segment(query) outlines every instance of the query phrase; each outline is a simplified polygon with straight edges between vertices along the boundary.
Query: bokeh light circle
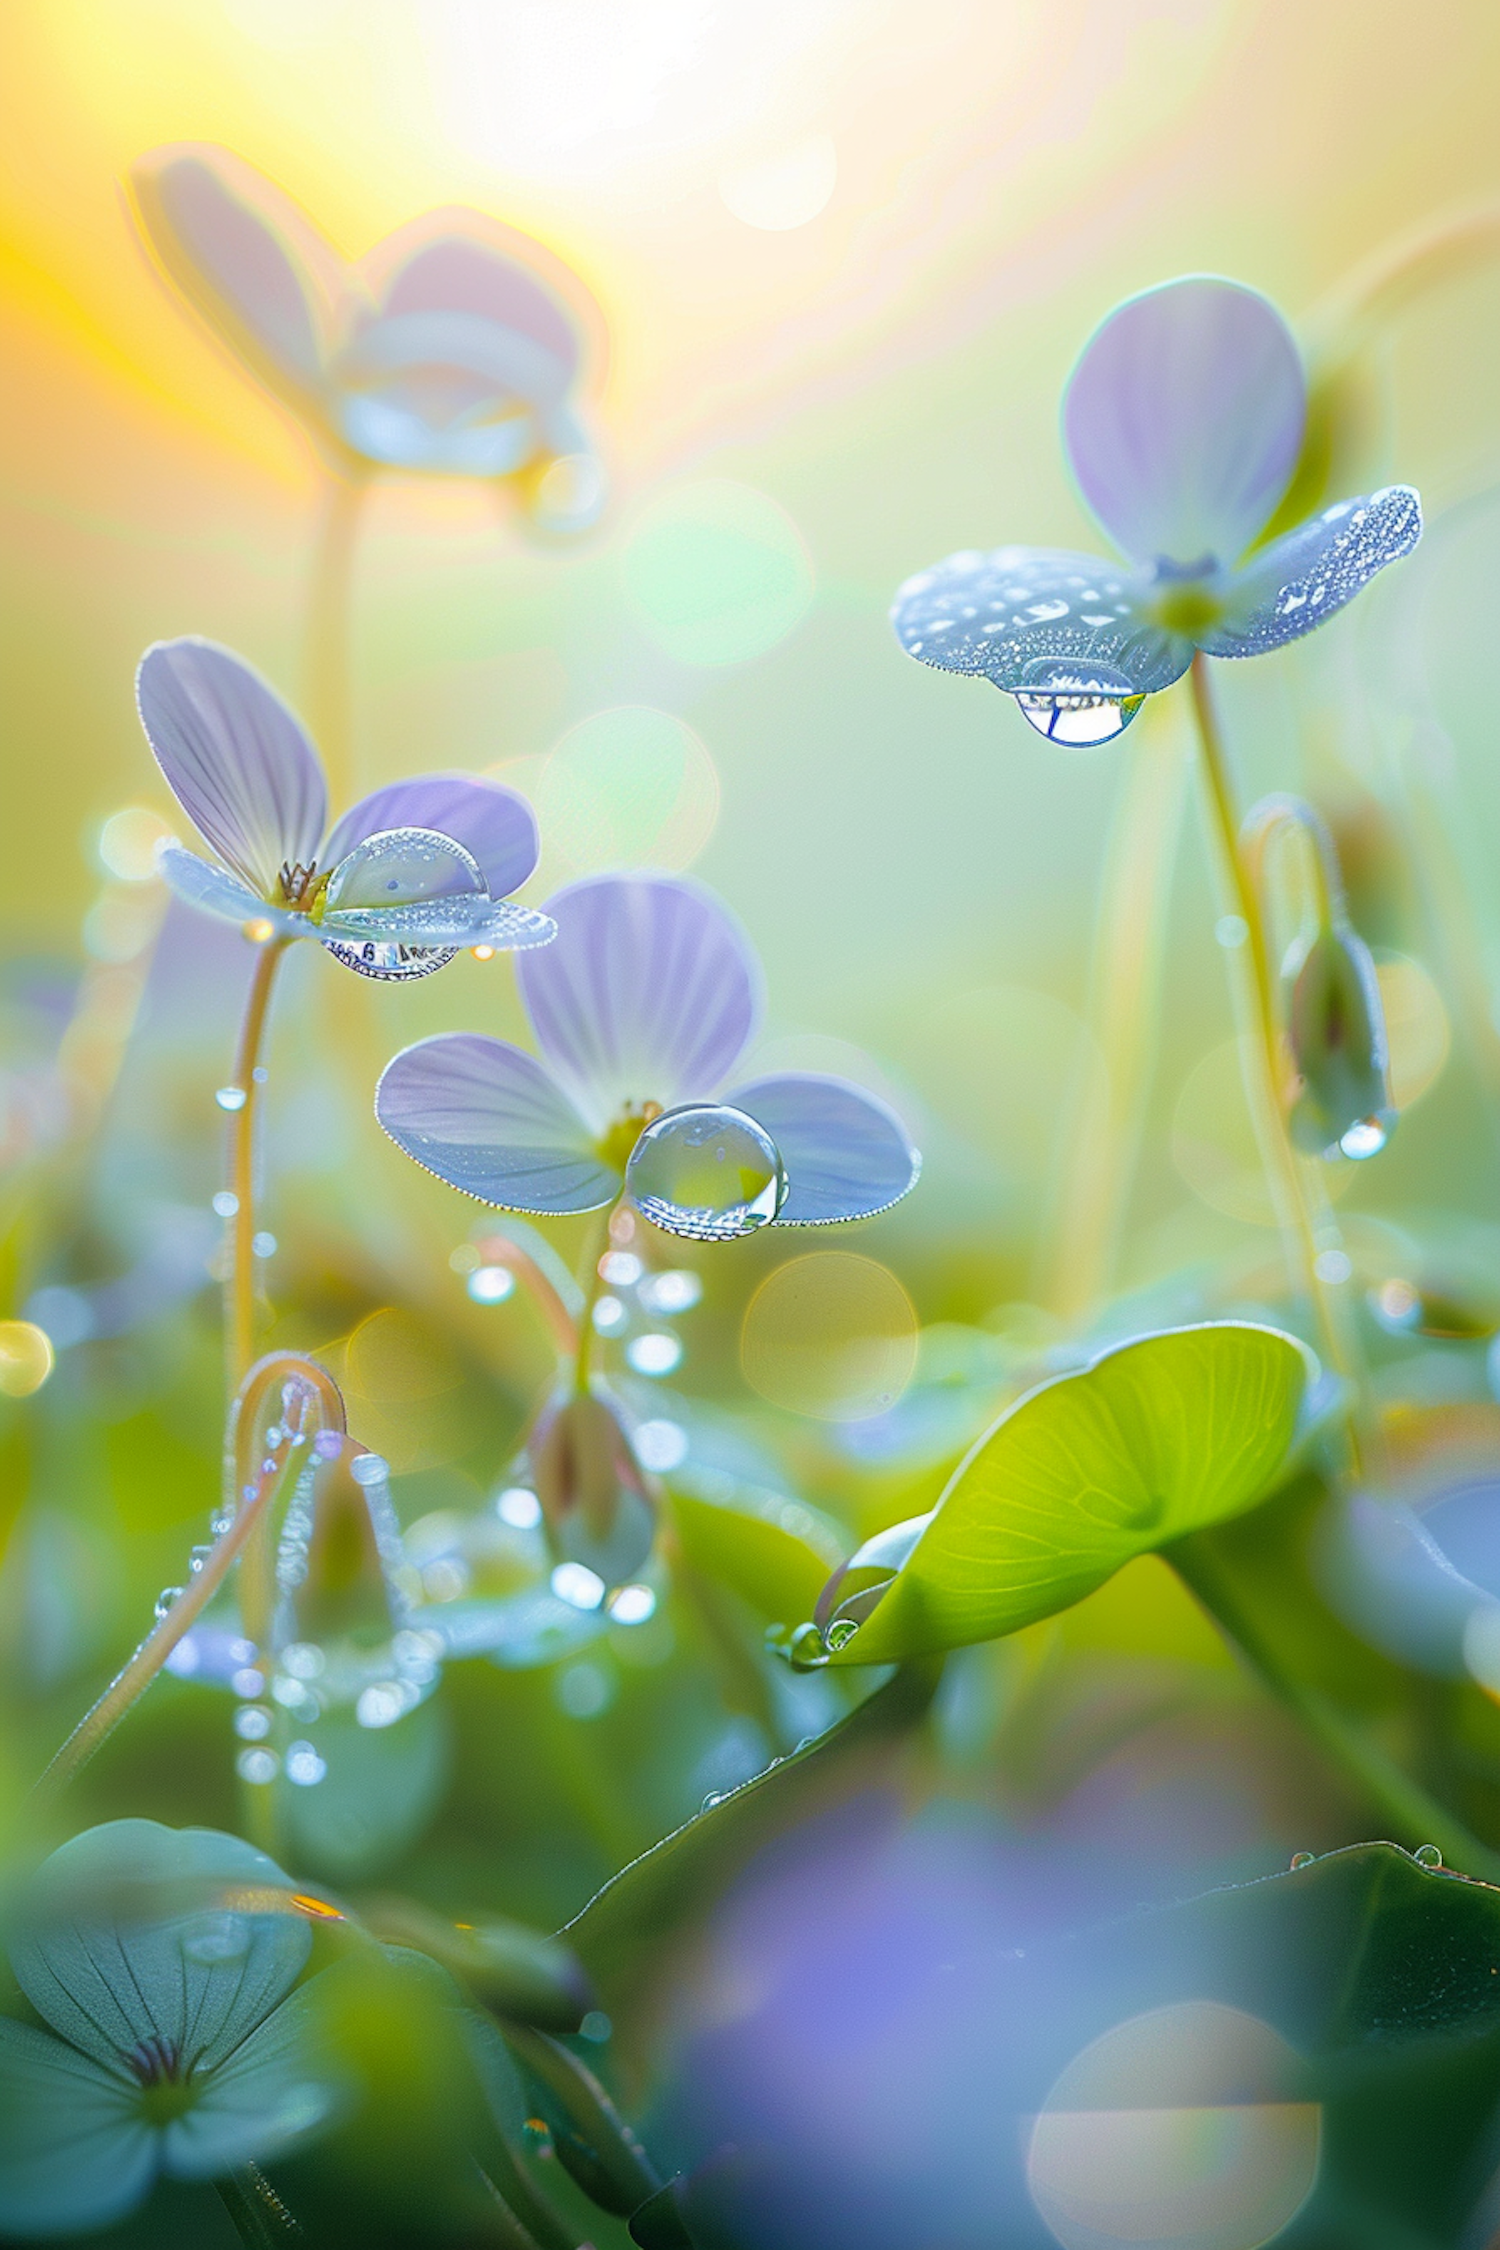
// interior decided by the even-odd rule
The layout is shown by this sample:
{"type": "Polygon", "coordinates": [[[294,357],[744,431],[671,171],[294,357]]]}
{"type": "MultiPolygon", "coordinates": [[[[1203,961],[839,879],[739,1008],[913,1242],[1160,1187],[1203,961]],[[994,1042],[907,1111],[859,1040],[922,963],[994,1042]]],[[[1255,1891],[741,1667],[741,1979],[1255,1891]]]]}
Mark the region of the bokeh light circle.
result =
{"type": "Polygon", "coordinates": [[[0,1321],[0,1394],[12,1397],[26,1397],[37,1391],[51,1373],[55,1363],[55,1351],[46,1331],[34,1323],[21,1320],[0,1321]]]}
{"type": "MultiPolygon", "coordinates": [[[[1194,1065],[1180,1091],[1172,1122],[1171,1149],[1178,1172],[1204,1203],[1232,1218],[1267,1227],[1278,1225],[1278,1216],[1262,1158],[1246,1084],[1246,1056],[1257,1071],[1258,1059],[1248,1041],[1235,1037],[1211,1049],[1194,1065]]],[[[1356,1165],[1341,1162],[1320,1166],[1324,1191],[1335,1202],[1349,1191],[1359,1173],[1356,1165]]]]}
{"type": "Polygon", "coordinates": [[[99,831],[97,842],[98,857],[105,871],[118,880],[134,883],[151,881],[157,873],[156,849],[159,843],[171,836],[172,832],[167,822],[155,811],[142,806],[125,806],[106,818],[99,831]]]}
{"type": "Polygon", "coordinates": [[[914,1374],[918,1344],[918,1318],[905,1288],[890,1269],[866,1256],[840,1251],[817,1251],[792,1259],[765,1277],[747,1307],[741,1330],[741,1365],[747,1383],[773,1405],[808,1417],[837,1422],[860,1421],[887,1411],[901,1396],[914,1374]]]}
{"type": "Polygon", "coordinates": [[[545,846],[576,874],[635,865],[677,872],[689,866],[710,839],[719,811],[719,784],[712,758],[698,734],[680,718],[647,706],[622,706],[594,714],[569,730],[550,752],[531,790],[545,846]]]}
{"type": "Polygon", "coordinates": [[[1056,2081],[1032,2130],[1026,2177],[1033,2202],[1064,2250],[1260,2250],[1289,2224],[1317,2183],[1322,2119],[1318,2105],[1295,2099],[1299,2058],[1277,2032],[1258,2018],[1216,2002],[1196,2001],[1167,2006],[1118,2025],[1084,2048],[1056,2081]]]}
{"type": "Polygon", "coordinates": [[[1433,978],[1419,962],[1400,955],[1389,955],[1378,962],[1376,971],[1387,1027],[1392,1098],[1398,1111],[1410,1106],[1435,1083],[1447,1061],[1452,1041],[1448,1013],[1433,978]]]}
{"type": "Polygon", "coordinates": [[[687,665],[710,667],[742,662],[773,648],[802,620],[813,600],[814,576],[806,545],[790,516],[769,496],[734,480],[711,478],[676,487],[650,502],[636,519],[622,560],[625,588],[646,629],[668,655],[687,665]]]}

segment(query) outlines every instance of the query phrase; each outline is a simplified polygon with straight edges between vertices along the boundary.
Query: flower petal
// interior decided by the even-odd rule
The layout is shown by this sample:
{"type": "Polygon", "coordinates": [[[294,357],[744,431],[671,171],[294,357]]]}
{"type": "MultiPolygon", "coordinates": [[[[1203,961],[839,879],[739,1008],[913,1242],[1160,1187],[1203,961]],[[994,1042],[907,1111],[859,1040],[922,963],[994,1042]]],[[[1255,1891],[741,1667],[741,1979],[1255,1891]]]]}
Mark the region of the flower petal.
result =
{"type": "MultiPolygon", "coordinates": [[[[476,211],[458,208],[428,215],[388,237],[365,265],[385,316],[462,312],[526,338],[553,357],[569,380],[577,371],[580,341],[577,322],[558,291],[541,278],[538,268],[552,264],[543,246],[476,211]]],[[[569,294],[580,298],[578,283],[567,277],[569,294]]]]}
{"type": "Polygon", "coordinates": [[[303,411],[321,412],[323,399],[323,341],[339,270],[334,254],[294,204],[271,181],[226,151],[207,144],[183,144],[155,151],[134,168],[132,182],[141,229],[171,279],[254,372],[303,411]]]}
{"type": "Polygon", "coordinates": [[[440,898],[399,906],[339,909],[327,912],[318,928],[326,936],[338,934],[354,939],[454,947],[483,944],[498,950],[524,950],[551,944],[558,928],[548,915],[508,900],[496,902],[483,895],[440,898]]]}
{"type": "Polygon", "coordinates": [[[1295,341],[1277,309],[1257,291],[1214,277],[1186,277],[1131,298],[1109,315],[1085,348],[1069,382],[1062,409],[1065,440],[1079,486],[1095,517],[1125,551],[1144,564],[1234,564],[1269,519],[1296,465],[1305,416],[1305,381],[1295,341]]]}
{"type": "Polygon", "coordinates": [[[319,2054],[317,2032],[326,1972],[298,1988],[207,2077],[195,2106],[163,2128],[162,2167],[171,2176],[190,2180],[217,2177],[248,2161],[267,2161],[324,2128],[346,2105],[347,2090],[319,2054]]]}
{"type": "Polygon", "coordinates": [[[1008,693],[1042,692],[1069,677],[1100,682],[1101,692],[1132,696],[1161,691],[1184,673],[1192,659],[1192,642],[1148,623],[1141,608],[1147,589],[1139,578],[1097,558],[1071,551],[1009,547],[987,552],[964,550],[911,578],[898,590],[890,617],[905,652],[934,667],[984,677],[1008,693]]]}
{"type": "Polygon", "coordinates": [[[620,1192],[620,1176],[596,1156],[587,1128],[560,1087],[535,1058],[507,1043],[473,1034],[443,1034],[402,1050],[387,1066],[376,1088],[375,1111],[382,1128],[414,1161],[468,1195],[500,1208],[548,1214],[587,1211],[609,1202],[620,1192]]]}
{"type": "Polygon", "coordinates": [[[1410,486],[1394,486],[1365,497],[1342,501],[1274,542],[1237,574],[1231,585],[1228,614],[1200,638],[1209,654],[1230,658],[1265,653],[1314,629],[1350,601],[1381,569],[1411,553],[1422,536],[1420,497],[1410,486]]]}
{"type": "Polygon", "coordinates": [[[116,2063],[143,2042],[163,2040],[189,2065],[209,2068],[240,2043],[285,1995],[305,1963],[311,1940],[307,1922],[286,1904],[291,1886],[272,1861],[238,1838],[205,1830],[173,1830],[133,1818],[87,1830],[54,1852],[37,1873],[26,1919],[9,1948],[14,1975],[34,2007],[66,2040],[103,2063],[116,2063]]]}
{"type": "Polygon", "coordinates": [[[731,1092],[725,1099],[757,1120],[776,1143],[789,1180],[789,1193],[777,1216],[776,1224],[825,1224],[866,1216],[887,1208],[905,1196],[918,1180],[921,1162],[895,1112],[870,1093],[840,1078],[808,1073],[786,1073],[760,1079],[731,1092]]]}
{"type": "Polygon", "coordinates": [[[294,715],[250,666],[226,649],[203,639],[185,638],[151,647],[140,665],[137,687],[140,715],[150,744],[170,788],[202,836],[263,900],[274,897],[282,865],[314,862],[326,820],[326,787],[316,754],[294,715]]]}
{"type": "Polygon", "coordinates": [[[380,831],[409,827],[438,831],[464,846],[478,863],[493,899],[505,898],[525,882],[536,866],[539,850],[536,822],[530,807],[517,793],[482,777],[459,772],[439,772],[393,783],[368,795],[340,818],[328,840],[325,859],[336,866],[359,842],[380,831]]]}
{"type": "Polygon", "coordinates": [[[743,1051],[755,1023],[758,1000],[758,971],[747,941],[725,908],[707,892],[678,879],[653,876],[600,876],[570,884],[546,903],[559,928],[556,943],[517,964],[523,998],[546,1057],[599,1130],[627,1103],[654,1101],[667,1108],[687,1096],[711,1094],[743,1051]]]}
{"type": "Polygon", "coordinates": [[[291,936],[312,934],[308,919],[269,905],[225,869],[172,841],[163,841],[157,851],[157,870],[174,894],[189,905],[237,923],[263,919],[271,922],[281,934],[291,936]]]}
{"type": "Polygon", "coordinates": [[[34,2026],[0,2017],[0,2232],[28,2237],[90,2232],[125,2214],[144,2198],[156,2173],[160,2139],[141,2114],[139,2090],[128,2080],[34,2026]]]}

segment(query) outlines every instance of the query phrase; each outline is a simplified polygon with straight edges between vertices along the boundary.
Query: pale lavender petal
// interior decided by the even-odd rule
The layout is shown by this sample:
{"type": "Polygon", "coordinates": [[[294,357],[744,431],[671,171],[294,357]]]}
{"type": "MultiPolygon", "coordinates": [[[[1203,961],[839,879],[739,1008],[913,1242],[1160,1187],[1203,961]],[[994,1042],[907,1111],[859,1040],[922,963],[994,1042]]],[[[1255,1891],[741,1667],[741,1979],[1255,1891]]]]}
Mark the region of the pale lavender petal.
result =
{"type": "Polygon", "coordinates": [[[842,1079],[818,1074],[788,1073],[762,1078],[730,1092],[724,1099],[754,1118],[775,1141],[789,1180],[789,1192],[775,1223],[815,1225],[868,1216],[898,1202],[917,1182],[921,1161],[896,1114],[875,1096],[842,1079]]]}
{"type": "Polygon", "coordinates": [[[1350,601],[1381,569],[1411,553],[1422,536],[1420,497],[1410,486],[1394,486],[1365,497],[1342,501],[1280,538],[1255,557],[1232,581],[1227,612],[1219,623],[1199,635],[1200,645],[1210,654],[1231,658],[1265,653],[1314,629],[1350,601]]]}
{"type": "Polygon", "coordinates": [[[597,1157],[587,1127],[556,1082],[536,1059],[507,1043],[473,1034],[447,1034],[424,1040],[398,1054],[386,1068],[376,1089],[375,1114],[386,1133],[419,1165],[475,1199],[505,1209],[551,1214],[587,1211],[612,1201],[620,1191],[620,1174],[597,1157]]]}
{"type": "Polygon", "coordinates": [[[326,787],[317,757],[296,718],[256,671],[230,651],[203,639],[186,638],[153,646],[141,662],[136,686],[142,723],[167,783],[202,836],[263,900],[276,897],[279,872],[284,864],[313,864],[326,822],[326,787]]]}
{"type": "Polygon", "coordinates": [[[1192,642],[1150,623],[1143,606],[1151,589],[1138,575],[1086,554],[1058,550],[1009,547],[987,552],[961,551],[908,580],[898,591],[890,617],[906,653],[935,667],[985,678],[1008,693],[1042,693],[1062,682],[1096,682],[1100,692],[1128,697],[1160,691],[1181,676],[1192,659],[1192,642]]]}
{"type": "Polygon", "coordinates": [[[1297,459],[1305,416],[1305,381],[1295,342],[1279,312],[1259,293],[1227,280],[1188,276],[1127,300],[1108,317],[1086,347],[1069,382],[1062,411],[1066,443],[1080,488],[1096,518],[1126,552],[1144,564],[1234,565],[1274,511],[1297,459]]]}
{"type": "Polygon", "coordinates": [[[503,899],[526,882],[538,859],[537,827],[531,808],[516,792],[485,778],[460,772],[445,771],[399,781],[372,792],[341,817],[328,839],[325,862],[337,865],[361,840],[380,831],[411,827],[437,831],[462,844],[479,864],[493,899],[503,899]]]}
{"type": "Polygon", "coordinates": [[[142,229],[168,273],[213,327],[259,375],[304,408],[321,406],[324,323],[335,272],[333,256],[295,206],[272,183],[227,152],[207,145],[185,145],[155,152],[135,167],[132,179],[142,229]]]}
{"type": "Polygon", "coordinates": [[[190,905],[230,921],[268,920],[285,936],[313,935],[308,919],[268,905],[224,868],[173,842],[164,842],[157,850],[157,869],[173,893],[190,905]]]}
{"type": "Polygon", "coordinates": [[[725,908],[708,893],[682,880],[647,875],[591,877],[566,887],[546,903],[559,928],[555,943],[517,964],[523,997],[543,1052],[600,1129],[625,1105],[655,1101],[664,1107],[712,1094],[745,1048],[757,1015],[758,971],[747,941],[725,908]]]}
{"type": "Polygon", "coordinates": [[[579,338],[575,321],[555,293],[529,268],[546,257],[539,246],[477,212],[456,210],[425,219],[381,245],[380,260],[389,268],[382,309],[389,316],[452,312],[467,313],[526,337],[548,353],[571,376],[578,366],[579,338]]]}

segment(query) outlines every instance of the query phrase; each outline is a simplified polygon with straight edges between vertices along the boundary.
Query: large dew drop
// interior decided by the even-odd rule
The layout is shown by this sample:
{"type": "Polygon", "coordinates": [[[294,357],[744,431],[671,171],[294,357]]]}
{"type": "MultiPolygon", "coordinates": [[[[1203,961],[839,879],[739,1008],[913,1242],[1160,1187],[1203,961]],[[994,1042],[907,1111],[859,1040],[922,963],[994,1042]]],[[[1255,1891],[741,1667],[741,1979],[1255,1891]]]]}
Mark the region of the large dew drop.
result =
{"type": "Polygon", "coordinates": [[[641,1133],[626,1169],[626,1188],[645,1217],[662,1230],[690,1239],[730,1241],[774,1221],[787,1195],[788,1181],[775,1142],[752,1117],[725,1105],[696,1105],[664,1113],[641,1133]]]}
{"type": "Polygon", "coordinates": [[[1090,747],[1109,741],[1121,733],[1140,709],[1144,696],[1119,697],[1090,693],[1027,692],[1018,692],[1014,698],[1031,726],[1050,740],[1068,747],[1090,747]]]}
{"type": "MultiPolygon", "coordinates": [[[[325,895],[328,912],[366,911],[424,903],[435,899],[483,894],[488,886],[474,857],[454,840],[434,830],[401,828],[376,833],[358,843],[333,872],[325,895]]],[[[428,976],[455,958],[455,948],[424,946],[370,936],[324,934],[323,943],[332,955],[357,973],[381,980],[406,981],[428,976]]]]}
{"type": "Polygon", "coordinates": [[[1376,1115],[1358,1120],[1346,1129],[1338,1143],[1339,1151],[1346,1157],[1355,1161],[1364,1161],[1380,1153],[1386,1147],[1389,1137],[1388,1124],[1376,1115]]]}

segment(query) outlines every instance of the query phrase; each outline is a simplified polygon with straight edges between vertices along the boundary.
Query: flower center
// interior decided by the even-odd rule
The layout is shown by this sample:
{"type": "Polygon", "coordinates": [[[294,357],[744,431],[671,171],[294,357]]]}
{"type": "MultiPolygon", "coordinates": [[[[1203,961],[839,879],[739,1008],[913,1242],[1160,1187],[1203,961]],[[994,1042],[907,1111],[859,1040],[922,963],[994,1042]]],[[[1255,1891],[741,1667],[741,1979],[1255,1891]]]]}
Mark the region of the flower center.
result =
{"type": "Polygon", "coordinates": [[[1217,571],[1212,557],[1206,556],[1198,563],[1184,567],[1164,559],[1157,564],[1154,589],[1147,606],[1152,622],[1162,629],[1193,639],[1220,619],[1225,605],[1211,583],[1217,571]]]}
{"type": "Polygon", "coordinates": [[[315,862],[305,866],[301,862],[283,865],[278,879],[283,901],[287,907],[320,918],[324,895],[331,871],[320,872],[315,862]]]}
{"type": "Polygon", "coordinates": [[[154,2033],[127,2053],[123,2059],[141,2087],[141,2112],[148,2123],[160,2126],[171,2122],[195,2106],[200,2096],[190,2067],[185,2070],[177,2043],[154,2033]]]}
{"type": "Polygon", "coordinates": [[[602,1162],[623,1173],[640,1135],[648,1125],[661,1115],[663,1105],[655,1101],[648,1100],[638,1103],[626,1102],[596,1146],[602,1162]]]}

